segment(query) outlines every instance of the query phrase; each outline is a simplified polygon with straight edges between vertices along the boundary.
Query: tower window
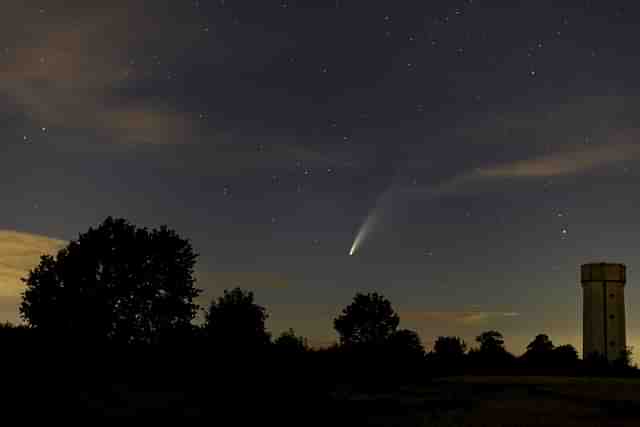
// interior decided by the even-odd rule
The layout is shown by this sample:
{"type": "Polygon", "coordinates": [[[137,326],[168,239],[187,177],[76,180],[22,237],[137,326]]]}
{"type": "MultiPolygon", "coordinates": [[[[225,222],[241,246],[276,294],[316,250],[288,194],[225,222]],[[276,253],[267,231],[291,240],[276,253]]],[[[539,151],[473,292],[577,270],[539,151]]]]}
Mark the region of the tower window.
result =
{"type": "Polygon", "coordinates": [[[609,314],[609,319],[613,320],[615,317],[612,313],[610,316],[609,314]]]}
{"type": "Polygon", "coordinates": [[[610,343],[609,343],[611,347],[614,347],[615,345],[615,341],[610,341],[610,343]]]}
{"type": "Polygon", "coordinates": [[[612,293],[610,293],[609,296],[610,298],[614,298],[614,294],[612,293]]]}

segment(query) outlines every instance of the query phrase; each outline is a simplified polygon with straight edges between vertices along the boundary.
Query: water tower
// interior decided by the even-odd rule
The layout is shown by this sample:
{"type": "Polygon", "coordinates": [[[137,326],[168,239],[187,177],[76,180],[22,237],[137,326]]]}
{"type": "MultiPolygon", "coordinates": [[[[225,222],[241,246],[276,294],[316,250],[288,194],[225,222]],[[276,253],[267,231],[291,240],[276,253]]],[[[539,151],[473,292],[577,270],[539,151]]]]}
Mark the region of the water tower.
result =
{"type": "Polygon", "coordinates": [[[624,289],[626,281],[626,268],[624,264],[601,263],[590,263],[581,265],[581,280],[583,291],[583,359],[594,353],[604,356],[607,360],[612,361],[620,357],[622,351],[626,349],[625,309],[624,296],[624,289]]]}

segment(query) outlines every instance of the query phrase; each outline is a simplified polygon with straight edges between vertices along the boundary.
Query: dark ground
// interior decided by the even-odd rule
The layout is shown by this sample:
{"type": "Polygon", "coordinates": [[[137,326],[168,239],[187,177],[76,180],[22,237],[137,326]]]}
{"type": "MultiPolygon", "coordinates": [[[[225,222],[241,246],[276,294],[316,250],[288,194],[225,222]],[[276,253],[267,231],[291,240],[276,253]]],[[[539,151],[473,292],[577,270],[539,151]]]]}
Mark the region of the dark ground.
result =
{"type": "Polygon", "coordinates": [[[368,385],[355,386],[324,370],[310,371],[292,363],[227,360],[203,357],[198,360],[181,358],[157,360],[149,355],[130,357],[94,357],[78,352],[73,356],[58,357],[54,348],[18,359],[14,350],[5,349],[5,372],[1,400],[5,417],[16,415],[23,419],[46,417],[49,421],[112,416],[134,416],[157,420],[190,417],[199,424],[205,419],[215,425],[384,426],[640,426],[640,380],[619,378],[559,377],[470,376],[420,380],[408,385],[377,384],[373,371],[368,385]]]}

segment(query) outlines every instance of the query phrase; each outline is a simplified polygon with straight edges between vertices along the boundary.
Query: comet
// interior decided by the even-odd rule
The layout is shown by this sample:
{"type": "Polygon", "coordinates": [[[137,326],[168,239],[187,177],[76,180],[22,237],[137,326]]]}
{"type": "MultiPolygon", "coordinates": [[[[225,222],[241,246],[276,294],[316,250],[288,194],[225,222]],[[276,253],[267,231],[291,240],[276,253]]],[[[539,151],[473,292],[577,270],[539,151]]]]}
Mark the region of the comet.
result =
{"type": "Polygon", "coordinates": [[[460,186],[470,181],[474,181],[477,178],[475,173],[469,173],[456,176],[442,183],[431,186],[426,188],[422,187],[406,189],[390,186],[378,196],[375,206],[370,210],[367,216],[357,232],[349,252],[349,256],[355,255],[360,249],[366,240],[376,227],[381,220],[386,209],[393,206],[393,200],[394,193],[405,199],[418,196],[422,200],[436,198],[444,194],[456,192],[460,186]]]}
{"type": "Polygon", "coordinates": [[[358,251],[371,233],[376,227],[383,214],[384,207],[391,204],[392,189],[389,187],[377,197],[375,206],[371,208],[364,221],[359,228],[349,251],[349,255],[352,256],[358,251]]]}
{"type": "MultiPolygon", "coordinates": [[[[426,186],[400,187],[392,184],[378,196],[375,206],[371,209],[357,232],[349,252],[350,257],[359,251],[365,241],[377,226],[387,208],[393,207],[392,198],[394,193],[402,198],[403,203],[412,198],[417,198],[423,201],[433,200],[445,195],[458,193],[471,190],[475,184],[475,191],[481,191],[487,184],[499,179],[510,178],[536,178],[570,174],[585,171],[604,164],[640,157],[640,147],[620,144],[615,149],[610,151],[601,147],[597,147],[585,152],[563,152],[543,157],[475,168],[464,171],[441,182],[426,186]]],[[[563,230],[562,234],[567,234],[567,230],[563,230]]]]}
{"type": "Polygon", "coordinates": [[[363,243],[373,228],[377,218],[377,209],[373,209],[368,215],[365,220],[359,228],[349,252],[349,256],[353,256],[363,243]]]}

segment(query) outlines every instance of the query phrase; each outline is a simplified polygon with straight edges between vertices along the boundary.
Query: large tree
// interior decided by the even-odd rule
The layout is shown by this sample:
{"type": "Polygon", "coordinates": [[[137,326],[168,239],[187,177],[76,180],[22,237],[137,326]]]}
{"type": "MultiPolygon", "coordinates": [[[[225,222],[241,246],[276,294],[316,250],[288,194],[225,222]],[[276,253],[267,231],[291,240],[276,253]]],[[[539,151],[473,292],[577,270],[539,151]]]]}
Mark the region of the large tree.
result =
{"type": "Polygon", "coordinates": [[[515,356],[514,356],[506,350],[503,337],[501,333],[495,330],[491,330],[482,333],[476,337],[476,341],[481,345],[478,349],[471,349],[468,354],[471,363],[480,366],[504,367],[515,360],[515,356]]]}
{"type": "Polygon", "coordinates": [[[578,361],[578,353],[576,349],[571,345],[567,344],[565,345],[561,345],[553,349],[553,357],[554,363],[560,366],[575,366],[578,361]]]}
{"type": "Polygon", "coordinates": [[[138,228],[125,220],[109,217],[96,228],[91,228],[58,252],[56,256],[42,256],[39,264],[23,280],[26,286],[20,307],[21,317],[32,327],[48,333],[67,335],[83,341],[120,343],[158,343],[166,336],[175,335],[176,331],[189,330],[197,309],[194,299],[201,291],[195,287],[194,266],[197,257],[189,241],[180,237],[176,232],[164,226],[157,229],[138,228]]]}
{"type": "Polygon", "coordinates": [[[412,360],[417,361],[423,361],[425,354],[425,350],[418,334],[414,331],[406,329],[399,329],[390,335],[388,342],[389,346],[389,350],[392,356],[408,362],[412,360]]]}
{"type": "Polygon", "coordinates": [[[546,334],[538,334],[531,343],[527,344],[527,350],[523,356],[524,360],[534,364],[545,364],[550,362],[554,355],[554,345],[550,339],[546,334]]]}
{"type": "Polygon", "coordinates": [[[545,354],[551,352],[554,348],[554,346],[548,335],[544,334],[538,334],[531,343],[527,344],[527,351],[534,353],[543,353],[545,354]]]}
{"type": "Polygon", "coordinates": [[[274,341],[274,347],[277,354],[287,356],[293,356],[305,353],[309,350],[309,347],[306,338],[296,335],[294,330],[290,328],[286,331],[282,332],[280,336],[274,341]]]}
{"type": "Polygon", "coordinates": [[[204,330],[209,342],[220,350],[232,353],[264,349],[270,342],[271,338],[265,327],[265,323],[268,316],[265,308],[255,303],[253,293],[237,287],[231,290],[224,290],[224,294],[217,301],[213,300],[210,305],[206,314],[204,330]]]}
{"type": "Polygon", "coordinates": [[[433,350],[428,356],[428,360],[433,363],[434,369],[441,374],[450,374],[461,371],[464,367],[465,363],[467,347],[466,343],[460,337],[454,336],[438,336],[434,344],[433,350]]]}
{"type": "Polygon", "coordinates": [[[504,342],[502,334],[497,331],[491,330],[482,333],[476,337],[476,342],[480,343],[480,347],[479,351],[483,353],[488,354],[502,353],[506,351],[504,346],[504,342]]]}
{"type": "Polygon", "coordinates": [[[460,362],[464,357],[467,349],[467,345],[460,337],[454,336],[438,336],[434,344],[433,354],[436,358],[441,361],[454,363],[455,362],[460,362]]]}
{"type": "Polygon", "coordinates": [[[367,345],[377,345],[386,344],[397,328],[399,323],[399,317],[393,309],[389,300],[375,292],[367,294],[357,293],[352,303],[343,310],[341,315],[334,319],[334,327],[340,337],[341,345],[349,347],[367,345]]]}

